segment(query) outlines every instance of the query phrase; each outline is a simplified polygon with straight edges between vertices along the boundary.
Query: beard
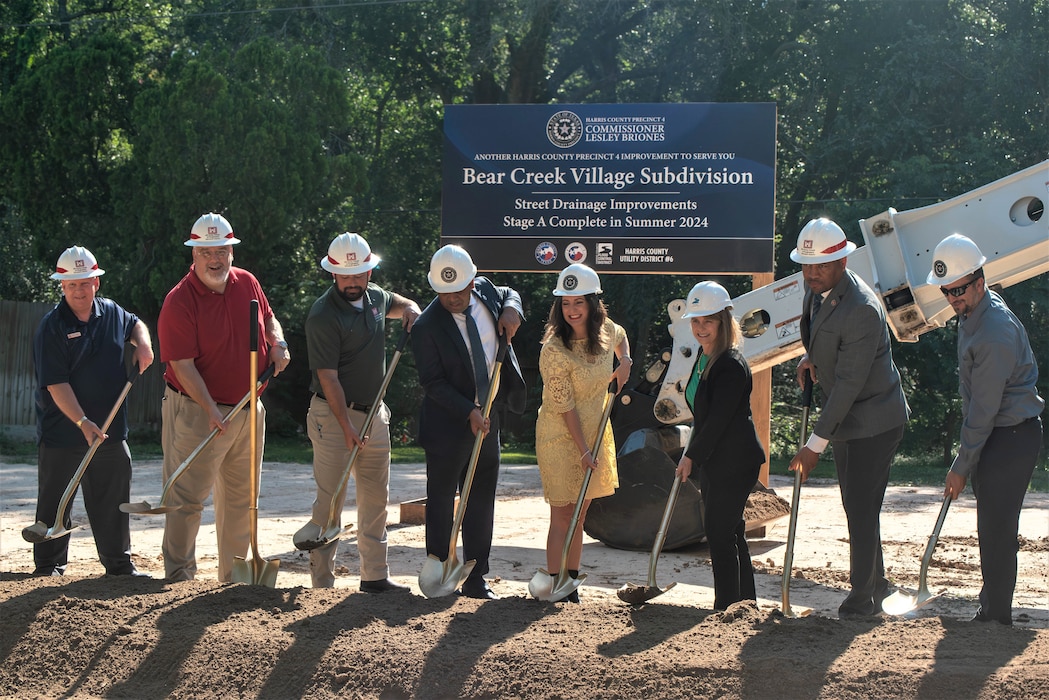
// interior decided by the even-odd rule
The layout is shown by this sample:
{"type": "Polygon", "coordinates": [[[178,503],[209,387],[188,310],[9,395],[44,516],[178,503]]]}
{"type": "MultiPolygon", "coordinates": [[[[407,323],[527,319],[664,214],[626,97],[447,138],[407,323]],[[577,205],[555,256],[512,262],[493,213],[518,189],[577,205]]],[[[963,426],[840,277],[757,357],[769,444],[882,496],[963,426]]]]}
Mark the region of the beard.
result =
{"type": "Polygon", "coordinates": [[[365,290],[363,287],[349,287],[345,289],[336,287],[337,292],[342,298],[348,302],[355,302],[359,300],[363,297],[365,290]]]}

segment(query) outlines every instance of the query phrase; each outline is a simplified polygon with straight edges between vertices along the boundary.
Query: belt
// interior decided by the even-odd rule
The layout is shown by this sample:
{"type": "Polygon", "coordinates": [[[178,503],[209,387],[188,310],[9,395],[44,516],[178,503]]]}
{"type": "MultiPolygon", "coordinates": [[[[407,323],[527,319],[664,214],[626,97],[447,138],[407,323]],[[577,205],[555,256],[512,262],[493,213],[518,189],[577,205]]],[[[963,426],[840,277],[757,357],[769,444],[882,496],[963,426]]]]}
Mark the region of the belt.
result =
{"type": "MultiPolygon", "coordinates": [[[[366,413],[371,410],[371,405],[354,402],[347,402],[347,408],[351,410],[355,410],[366,413]]],[[[320,392],[316,392],[315,396],[322,400],[327,400],[325,396],[320,392]]]]}
{"type": "MultiPolygon", "coordinates": [[[[178,394],[188,399],[193,400],[190,395],[178,389],[169,382],[165,381],[166,386],[173,391],[178,394]]],[[[220,406],[227,406],[232,407],[237,404],[226,404],[219,402],[215,402],[220,406]]],[[[248,407],[246,403],[242,410],[246,410],[248,407]]]]}

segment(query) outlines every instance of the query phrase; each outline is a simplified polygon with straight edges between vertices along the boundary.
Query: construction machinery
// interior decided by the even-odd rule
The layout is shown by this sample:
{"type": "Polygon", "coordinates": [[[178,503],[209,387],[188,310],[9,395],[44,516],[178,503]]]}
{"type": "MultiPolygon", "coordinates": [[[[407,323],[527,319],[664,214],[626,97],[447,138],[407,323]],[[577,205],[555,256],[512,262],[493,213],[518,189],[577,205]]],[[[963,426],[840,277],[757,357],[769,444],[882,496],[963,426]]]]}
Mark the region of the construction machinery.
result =
{"type": "MultiPolygon", "coordinates": [[[[1048,160],[941,203],[901,212],[892,208],[859,222],[864,243],[848,256],[848,266],[875,290],[884,305],[890,330],[899,342],[916,342],[922,334],[944,325],[955,314],[938,287],[927,283],[936,245],[949,234],[961,233],[976,243],[987,258],[984,269],[988,286],[1007,287],[1049,271],[1049,219],[1044,212],[1049,193],[1049,164],[1048,160]]],[[[692,416],[683,394],[699,348],[683,315],[686,302],[679,299],[668,303],[669,331],[674,343],[645,371],[637,385],[620,393],[611,420],[616,439],[620,487],[613,496],[593,501],[585,523],[586,534],[610,546],[638,551],[650,550],[656,538],[678,461],[687,443],[692,416]]],[[[733,312],[745,336],[743,353],[754,373],[803,355],[800,327],[804,283],[801,271],[733,299],[733,312]]],[[[689,482],[682,485],[663,548],[668,551],[704,540],[699,491],[689,482]]],[[[767,523],[747,519],[748,532],[767,523]]]]}

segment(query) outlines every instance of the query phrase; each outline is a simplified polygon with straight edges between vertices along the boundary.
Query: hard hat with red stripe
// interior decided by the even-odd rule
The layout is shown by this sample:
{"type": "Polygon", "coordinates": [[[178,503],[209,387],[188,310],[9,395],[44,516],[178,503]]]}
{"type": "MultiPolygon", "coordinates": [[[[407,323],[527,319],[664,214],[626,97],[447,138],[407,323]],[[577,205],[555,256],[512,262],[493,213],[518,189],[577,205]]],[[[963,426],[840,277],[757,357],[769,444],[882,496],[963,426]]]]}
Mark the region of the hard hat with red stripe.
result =
{"type": "Polygon", "coordinates": [[[74,246],[65,250],[59,257],[55,271],[50,277],[56,280],[76,280],[97,277],[105,274],[104,270],[100,269],[94,255],[88,250],[81,246],[74,246]]]}
{"type": "Polygon", "coordinates": [[[796,247],[790,254],[790,260],[803,265],[819,264],[839,260],[846,257],[858,248],[854,243],[848,241],[842,229],[832,220],[825,218],[818,218],[810,221],[802,230],[799,235],[796,247]]]}
{"type": "Polygon", "coordinates": [[[329,246],[327,256],[320,261],[323,269],[334,274],[345,275],[355,275],[370,271],[379,265],[381,258],[377,255],[373,254],[367,241],[357,233],[346,232],[335,238],[329,246]]]}
{"type": "Polygon", "coordinates": [[[239,244],[240,240],[234,236],[232,226],[223,216],[213,213],[209,213],[199,217],[192,227],[189,240],[185,241],[185,246],[196,247],[213,247],[239,244]]]}

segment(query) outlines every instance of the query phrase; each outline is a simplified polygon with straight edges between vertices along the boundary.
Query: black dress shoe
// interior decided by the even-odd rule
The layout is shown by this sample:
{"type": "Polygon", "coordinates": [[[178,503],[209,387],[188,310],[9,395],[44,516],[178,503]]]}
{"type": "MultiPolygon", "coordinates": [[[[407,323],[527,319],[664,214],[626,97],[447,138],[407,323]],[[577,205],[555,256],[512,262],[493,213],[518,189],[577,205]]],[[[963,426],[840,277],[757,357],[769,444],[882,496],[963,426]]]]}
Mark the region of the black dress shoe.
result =
{"type": "Polygon", "coordinates": [[[998,619],[988,616],[980,607],[970,621],[975,622],[997,622],[1003,625],[1010,626],[1012,625],[1012,621],[1011,617],[1002,619],[998,619]]]}
{"type": "Polygon", "coordinates": [[[409,586],[398,583],[388,578],[384,579],[369,581],[361,581],[360,586],[360,591],[368,593],[381,593],[389,591],[409,591],[409,586]]]}
{"type": "Polygon", "coordinates": [[[139,570],[134,567],[128,570],[107,571],[105,575],[108,576],[124,576],[144,578],[153,578],[150,574],[139,570]]]}
{"type": "Polygon", "coordinates": [[[838,618],[841,620],[873,620],[879,616],[877,611],[866,612],[850,609],[843,609],[839,608],[838,613],[838,618]]]}
{"type": "Polygon", "coordinates": [[[462,596],[479,599],[498,600],[499,596],[491,589],[487,582],[483,580],[477,581],[473,581],[469,580],[464,583],[459,593],[462,596]]]}

